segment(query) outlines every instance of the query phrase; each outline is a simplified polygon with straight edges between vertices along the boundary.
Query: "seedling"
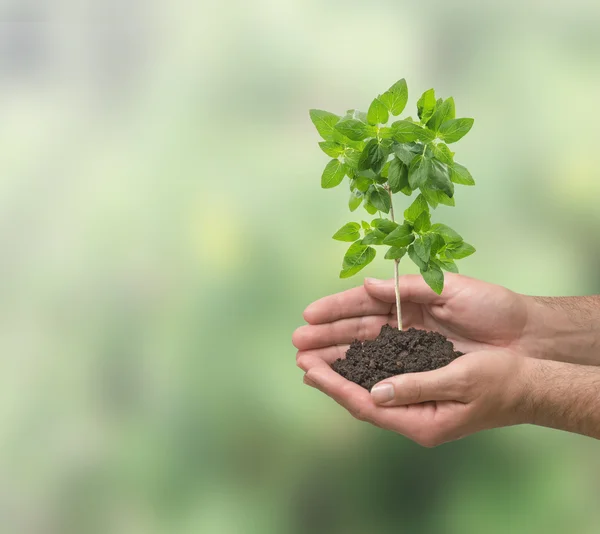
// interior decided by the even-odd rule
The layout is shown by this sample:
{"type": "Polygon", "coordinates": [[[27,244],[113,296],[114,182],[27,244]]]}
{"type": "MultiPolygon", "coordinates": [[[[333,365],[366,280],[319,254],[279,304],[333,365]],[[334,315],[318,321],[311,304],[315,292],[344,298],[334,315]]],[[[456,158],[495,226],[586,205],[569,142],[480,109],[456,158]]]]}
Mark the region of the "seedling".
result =
{"type": "Polygon", "coordinates": [[[333,239],[352,243],[344,256],[340,278],[348,278],[358,273],[374,260],[376,253],[374,246],[388,246],[384,258],[394,262],[398,328],[402,330],[399,284],[399,262],[406,254],[418,266],[425,281],[436,293],[441,294],[444,286],[444,271],[458,273],[455,261],[470,256],[476,249],[446,224],[431,222],[431,210],[441,205],[454,206],[454,184],[475,185],[474,180],[467,168],[456,162],[449,146],[464,137],[472,127],[475,120],[468,118],[456,118],[454,98],[436,99],[434,89],[427,90],[417,102],[418,122],[410,117],[388,124],[390,117],[402,115],[408,100],[408,87],[403,78],[372,102],[367,113],[351,110],[343,117],[322,110],[310,110],[310,117],[323,141],[319,143],[323,152],[332,158],[322,174],[321,187],[328,189],[339,186],[348,175],[350,189],[349,208],[352,213],[362,205],[368,214],[376,217],[370,221],[352,222],[346,224],[333,235],[333,239]],[[397,192],[409,197],[418,193],[400,219],[394,208],[394,196],[397,192]]]}

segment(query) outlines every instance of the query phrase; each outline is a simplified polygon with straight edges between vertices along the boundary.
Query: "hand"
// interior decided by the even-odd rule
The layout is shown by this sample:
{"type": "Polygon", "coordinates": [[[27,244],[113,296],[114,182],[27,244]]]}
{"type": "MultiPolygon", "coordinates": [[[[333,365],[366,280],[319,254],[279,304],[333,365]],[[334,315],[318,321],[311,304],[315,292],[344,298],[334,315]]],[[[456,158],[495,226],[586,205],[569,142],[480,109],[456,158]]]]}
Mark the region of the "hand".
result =
{"type": "Polygon", "coordinates": [[[427,372],[401,375],[384,380],[374,387],[371,393],[359,386],[343,378],[331,369],[328,364],[315,353],[304,357],[304,364],[307,369],[305,383],[314,387],[331,397],[348,410],[355,418],[401,434],[426,447],[432,447],[482,430],[531,422],[533,403],[528,399],[535,361],[508,350],[496,350],[471,353],[459,358],[447,366],[437,370],[427,372]]]}
{"type": "MultiPolygon", "coordinates": [[[[441,297],[434,293],[419,275],[411,275],[400,277],[400,288],[404,328],[412,327],[440,332],[453,342],[458,349],[465,353],[496,348],[506,348],[542,358],[535,335],[533,308],[528,298],[502,287],[459,275],[447,274],[445,287],[441,297]]],[[[304,312],[304,318],[310,324],[296,330],[293,337],[294,344],[299,350],[298,363],[303,369],[302,360],[306,352],[320,351],[326,360],[332,361],[344,355],[348,345],[355,339],[373,339],[378,335],[382,325],[388,323],[397,326],[394,285],[392,280],[384,281],[366,279],[363,286],[321,299],[310,305],[304,312]]]]}

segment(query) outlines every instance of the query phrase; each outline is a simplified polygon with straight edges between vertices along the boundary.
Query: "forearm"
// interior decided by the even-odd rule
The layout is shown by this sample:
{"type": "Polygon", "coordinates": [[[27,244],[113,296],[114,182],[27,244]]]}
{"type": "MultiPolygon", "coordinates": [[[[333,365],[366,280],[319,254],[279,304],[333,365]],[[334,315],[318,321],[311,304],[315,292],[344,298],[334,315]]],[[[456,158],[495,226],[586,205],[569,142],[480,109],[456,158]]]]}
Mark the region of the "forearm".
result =
{"type": "Polygon", "coordinates": [[[529,315],[532,319],[528,325],[525,337],[530,340],[528,352],[537,357],[541,358],[587,365],[600,365],[600,296],[591,296],[587,297],[526,297],[529,310],[529,315]]]}
{"type": "Polygon", "coordinates": [[[581,434],[600,439],[600,371],[599,367],[577,365],[559,362],[527,359],[528,377],[522,404],[525,422],[533,424],[581,434]]]}

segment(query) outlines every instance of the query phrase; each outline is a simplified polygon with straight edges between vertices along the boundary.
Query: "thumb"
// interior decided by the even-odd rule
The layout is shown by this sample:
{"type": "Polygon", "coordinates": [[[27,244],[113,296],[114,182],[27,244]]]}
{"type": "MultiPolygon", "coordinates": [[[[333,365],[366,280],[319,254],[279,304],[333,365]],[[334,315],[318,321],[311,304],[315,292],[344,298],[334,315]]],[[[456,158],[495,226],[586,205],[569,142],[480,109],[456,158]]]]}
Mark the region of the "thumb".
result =
{"type": "MultiPolygon", "coordinates": [[[[442,296],[438,295],[427,285],[422,276],[418,275],[404,275],[399,278],[400,299],[420,304],[440,304],[446,302],[447,291],[442,296]]],[[[393,279],[387,280],[381,280],[370,278],[366,278],[364,284],[367,293],[373,297],[382,301],[392,303],[396,301],[395,292],[395,285],[393,279]]]]}
{"type": "Polygon", "coordinates": [[[431,401],[455,401],[464,402],[468,400],[468,387],[465,375],[461,367],[450,365],[436,370],[419,373],[409,373],[389,378],[375,385],[371,391],[372,400],[377,404],[385,406],[397,406],[421,403],[431,401]]]}

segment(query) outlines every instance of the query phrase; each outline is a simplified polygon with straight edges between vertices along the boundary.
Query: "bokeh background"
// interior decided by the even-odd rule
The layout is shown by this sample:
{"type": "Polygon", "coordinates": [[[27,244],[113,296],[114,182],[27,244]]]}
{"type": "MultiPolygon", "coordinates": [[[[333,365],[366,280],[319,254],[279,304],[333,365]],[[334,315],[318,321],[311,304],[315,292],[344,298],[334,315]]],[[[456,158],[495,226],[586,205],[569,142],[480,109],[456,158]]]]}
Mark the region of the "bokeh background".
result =
{"type": "MultiPolygon", "coordinates": [[[[527,293],[549,295],[600,293],[600,171],[600,3],[582,0],[427,1],[284,0],[165,2],[154,0],[1,0],[0,19],[0,532],[11,534],[188,534],[529,533],[599,532],[600,459],[595,441],[544,429],[522,427],[487,432],[430,451],[354,420],[320,393],[303,386],[290,338],[308,302],[362,282],[336,278],[345,246],[329,238],[348,219],[345,188],[323,191],[318,187],[325,158],[306,111],[312,107],[336,111],[363,107],[400,77],[408,79],[411,105],[429,87],[456,99],[459,116],[476,117],[475,129],[458,147],[457,159],[470,168],[479,186],[458,189],[458,209],[440,207],[437,214],[478,247],[478,254],[461,263],[462,272],[527,293]]],[[[390,265],[378,258],[366,274],[387,278],[390,265]]]]}

